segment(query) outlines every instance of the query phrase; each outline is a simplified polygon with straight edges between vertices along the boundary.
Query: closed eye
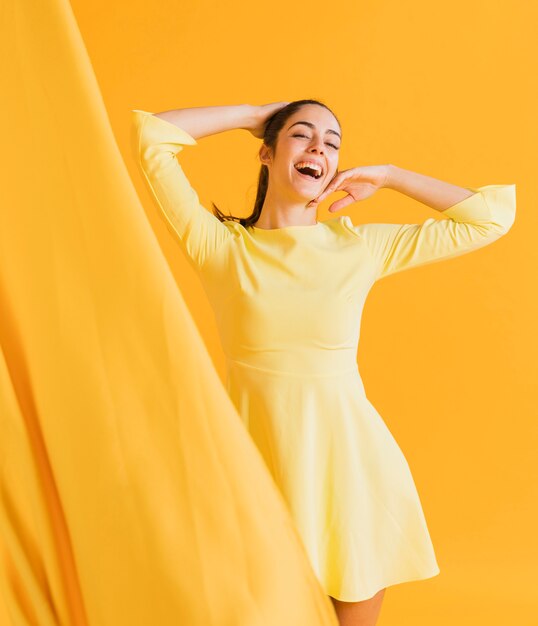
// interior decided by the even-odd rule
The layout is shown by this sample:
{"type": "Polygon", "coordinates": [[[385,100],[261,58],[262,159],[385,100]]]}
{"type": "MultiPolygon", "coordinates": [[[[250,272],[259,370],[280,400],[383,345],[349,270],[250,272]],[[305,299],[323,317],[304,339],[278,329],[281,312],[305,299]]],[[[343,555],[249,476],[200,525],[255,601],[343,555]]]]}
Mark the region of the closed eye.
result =
{"type": "MultiPolygon", "coordinates": [[[[327,144],[337,150],[339,149],[339,147],[332,143],[328,142],[326,142],[327,144]]],[[[306,135],[302,134],[294,134],[293,137],[303,137],[308,138],[306,135]]]]}

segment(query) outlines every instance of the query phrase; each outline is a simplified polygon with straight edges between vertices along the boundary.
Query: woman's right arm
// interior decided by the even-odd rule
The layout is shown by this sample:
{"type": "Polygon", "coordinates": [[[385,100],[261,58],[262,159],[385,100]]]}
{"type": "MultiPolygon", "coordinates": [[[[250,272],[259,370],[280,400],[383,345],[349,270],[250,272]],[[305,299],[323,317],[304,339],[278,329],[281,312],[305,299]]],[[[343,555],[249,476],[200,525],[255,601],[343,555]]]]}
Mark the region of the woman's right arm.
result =
{"type": "Polygon", "coordinates": [[[226,131],[240,128],[245,129],[250,129],[254,122],[256,107],[247,104],[240,105],[212,106],[185,108],[165,111],[153,114],[154,115],[183,129],[195,139],[226,131]]]}
{"type": "Polygon", "coordinates": [[[160,207],[168,228],[175,237],[194,268],[199,270],[210,257],[233,236],[223,223],[200,203],[197,193],[192,187],[176,157],[185,145],[197,145],[196,138],[236,128],[250,129],[256,107],[248,105],[204,107],[173,110],[155,114],[141,110],[132,110],[132,147],[137,161],[155,199],[160,207]]]}

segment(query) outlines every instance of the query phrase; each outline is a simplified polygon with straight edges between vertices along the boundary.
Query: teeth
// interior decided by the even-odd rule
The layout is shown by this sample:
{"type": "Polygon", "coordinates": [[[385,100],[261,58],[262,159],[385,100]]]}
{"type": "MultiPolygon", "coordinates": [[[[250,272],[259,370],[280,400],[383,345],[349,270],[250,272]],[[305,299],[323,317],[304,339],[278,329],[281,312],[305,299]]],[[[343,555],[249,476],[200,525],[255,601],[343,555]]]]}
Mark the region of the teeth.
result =
{"type": "Polygon", "coordinates": [[[305,167],[310,167],[311,169],[315,169],[316,171],[321,172],[322,168],[316,163],[307,161],[303,161],[303,162],[296,163],[295,166],[296,168],[305,167]]]}
{"type": "Polygon", "coordinates": [[[307,161],[303,161],[295,164],[295,169],[299,169],[303,167],[308,167],[318,172],[318,177],[321,176],[323,170],[322,169],[318,164],[313,162],[307,161]]]}

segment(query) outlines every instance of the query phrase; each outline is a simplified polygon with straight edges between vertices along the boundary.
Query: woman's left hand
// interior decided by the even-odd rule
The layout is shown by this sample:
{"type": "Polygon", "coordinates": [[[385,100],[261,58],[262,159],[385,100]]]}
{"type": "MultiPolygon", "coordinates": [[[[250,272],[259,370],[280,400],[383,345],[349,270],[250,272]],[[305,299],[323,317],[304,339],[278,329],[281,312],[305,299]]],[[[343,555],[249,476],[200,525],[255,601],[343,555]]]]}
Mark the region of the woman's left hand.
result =
{"type": "Polygon", "coordinates": [[[379,189],[385,186],[388,180],[390,169],[390,165],[380,165],[378,166],[365,166],[353,168],[337,173],[332,180],[319,196],[308,203],[306,207],[311,207],[317,204],[330,194],[337,191],[345,191],[348,195],[338,200],[331,205],[328,210],[331,212],[335,212],[354,202],[366,199],[372,195],[379,189]]]}

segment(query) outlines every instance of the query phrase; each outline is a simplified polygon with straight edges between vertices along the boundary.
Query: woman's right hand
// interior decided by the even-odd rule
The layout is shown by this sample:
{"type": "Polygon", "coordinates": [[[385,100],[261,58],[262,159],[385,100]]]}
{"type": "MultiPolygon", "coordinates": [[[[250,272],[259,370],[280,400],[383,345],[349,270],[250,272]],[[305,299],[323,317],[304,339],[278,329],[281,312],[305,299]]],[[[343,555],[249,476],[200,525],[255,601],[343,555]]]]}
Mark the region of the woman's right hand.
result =
{"type": "Polygon", "coordinates": [[[265,127],[268,120],[272,115],[290,103],[282,101],[263,105],[253,105],[252,107],[251,122],[244,128],[252,133],[257,139],[263,139],[265,127]]]}

